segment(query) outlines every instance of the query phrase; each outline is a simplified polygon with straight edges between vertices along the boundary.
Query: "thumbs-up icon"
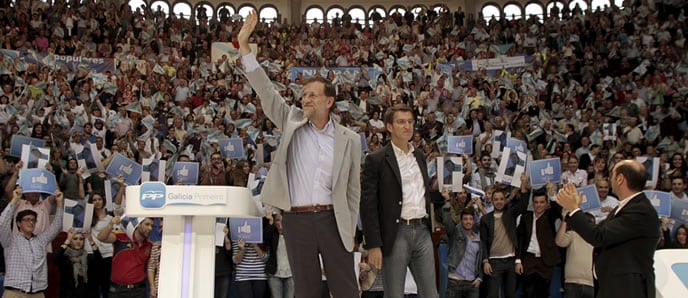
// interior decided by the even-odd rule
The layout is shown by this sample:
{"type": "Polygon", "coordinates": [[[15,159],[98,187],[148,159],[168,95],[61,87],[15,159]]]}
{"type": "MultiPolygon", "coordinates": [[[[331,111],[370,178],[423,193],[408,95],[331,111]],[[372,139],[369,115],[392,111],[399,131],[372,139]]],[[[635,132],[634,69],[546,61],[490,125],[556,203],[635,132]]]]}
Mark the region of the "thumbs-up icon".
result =
{"type": "Polygon", "coordinates": [[[581,204],[586,203],[587,201],[587,196],[583,194],[582,197],[581,204]]]}
{"type": "Polygon", "coordinates": [[[132,171],[133,173],[133,168],[131,164],[127,164],[129,165],[121,165],[119,169],[121,171],[127,174],[127,175],[131,175],[132,171]]]}
{"type": "Polygon", "coordinates": [[[658,207],[661,205],[661,202],[657,196],[658,195],[654,195],[650,200],[653,206],[658,207]]]}
{"type": "Polygon", "coordinates": [[[48,179],[42,171],[41,174],[41,175],[37,177],[33,177],[32,180],[33,183],[37,183],[46,184],[48,183],[48,179]]]}
{"type": "Polygon", "coordinates": [[[460,142],[457,143],[457,149],[461,148],[461,149],[466,147],[466,142],[462,139],[461,138],[460,142]]]}
{"type": "Polygon", "coordinates": [[[518,144],[520,145],[516,146],[516,151],[522,152],[526,152],[525,151],[522,145],[518,144]]]}
{"type": "Polygon", "coordinates": [[[235,151],[235,147],[233,143],[229,142],[225,147],[225,151],[230,152],[231,152],[235,151]]]}
{"type": "Polygon", "coordinates": [[[249,234],[251,233],[251,226],[249,225],[247,220],[245,220],[244,225],[238,227],[238,233],[242,233],[249,234]]]}
{"type": "Polygon", "coordinates": [[[186,166],[185,164],[182,168],[183,169],[178,170],[178,175],[181,176],[187,176],[189,175],[189,171],[187,167],[186,166]]]}
{"type": "Polygon", "coordinates": [[[541,169],[541,175],[553,175],[554,173],[554,169],[548,161],[546,168],[541,169]]]}

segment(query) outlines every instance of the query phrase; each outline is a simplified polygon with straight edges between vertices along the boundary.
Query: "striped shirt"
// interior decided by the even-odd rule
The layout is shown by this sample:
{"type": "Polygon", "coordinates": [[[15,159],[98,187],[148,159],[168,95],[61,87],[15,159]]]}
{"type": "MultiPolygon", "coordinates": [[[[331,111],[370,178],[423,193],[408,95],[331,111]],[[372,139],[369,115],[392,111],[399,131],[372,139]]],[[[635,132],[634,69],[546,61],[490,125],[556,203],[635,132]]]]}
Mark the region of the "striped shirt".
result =
{"type": "MultiPolygon", "coordinates": [[[[261,280],[267,280],[267,275],[265,272],[265,266],[269,256],[266,250],[264,257],[260,257],[253,245],[247,243],[244,248],[243,257],[239,263],[236,263],[236,281],[261,280]]],[[[239,254],[240,249],[236,241],[232,241],[233,256],[239,254]]]]}
{"type": "Polygon", "coordinates": [[[11,287],[29,292],[44,291],[48,285],[47,255],[46,248],[49,243],[55,238],[62,228],[63,209],[59,207],[53,221],[45,231],[28,239],[23,234],[12,232],[11,228],[15,206],[10,203],[5,209],[0,216],[0,242],[4,248],[6,264],[6,273],[4,282],[4,286],[11,287]]]}

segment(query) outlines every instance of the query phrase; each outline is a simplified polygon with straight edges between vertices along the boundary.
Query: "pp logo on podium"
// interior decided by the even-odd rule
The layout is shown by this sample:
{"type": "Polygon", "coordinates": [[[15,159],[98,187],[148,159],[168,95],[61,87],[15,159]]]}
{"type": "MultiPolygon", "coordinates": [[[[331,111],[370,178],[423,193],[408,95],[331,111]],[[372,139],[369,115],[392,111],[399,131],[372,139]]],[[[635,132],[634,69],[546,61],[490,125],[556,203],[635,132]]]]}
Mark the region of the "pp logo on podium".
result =
{"type": "Polygon", "coordinates": [[[146,182],[141,185],[140,192],[140,203],[142,207],[147,208],[161,208],[165,205],[166,201],[166,186],[161,182],[146,182]]]}

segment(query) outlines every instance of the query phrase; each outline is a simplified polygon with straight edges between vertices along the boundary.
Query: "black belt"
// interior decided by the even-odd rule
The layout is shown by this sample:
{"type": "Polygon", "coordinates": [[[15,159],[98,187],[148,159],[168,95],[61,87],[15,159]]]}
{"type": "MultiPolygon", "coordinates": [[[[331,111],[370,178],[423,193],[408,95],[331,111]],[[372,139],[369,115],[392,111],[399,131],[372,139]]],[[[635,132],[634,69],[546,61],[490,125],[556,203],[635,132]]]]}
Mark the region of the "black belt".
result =
{"type": "Polygon", "coordinates": [[[426,222],[426,218],[415,218],[413,219],[400,219],[399,222],[400,224],[409,225],[418,225],[425,224],[426,222]]]}
{"type": "Polygon", "coordinates": [[[140,288],[145,287],[145,282],[141,282],[133,284],[120,284],[113,282],[111,282],[111,286],[115,288],[122,289],[127,289],[140,288]]]}
{"type": "Polygon", "coordinates": [[[450,278],[449,277],[449,281],[448,281],[450,285],[454,285],[463,286],[472,285],[473,283],[473,281],[463,280],[458,280],[450,278]]]}
{"type": "Polygon", "coordinates": [[[12,287],[6,286],[4,288],[5,290],[16,291],[25,294],[35,294],[42,293],[46,290],[34,291],[27,291],[20,289],[12,287]]]}
{"type": "Polygon", "coordinates": [[[289,211],[285,211],[285,212],[290,213],[314,213],[326,211],[330,211],[334,210],[334,208],[332,204],[328,204],[330,205],[322,205],[300,206],[293,206],[289,211]]]}

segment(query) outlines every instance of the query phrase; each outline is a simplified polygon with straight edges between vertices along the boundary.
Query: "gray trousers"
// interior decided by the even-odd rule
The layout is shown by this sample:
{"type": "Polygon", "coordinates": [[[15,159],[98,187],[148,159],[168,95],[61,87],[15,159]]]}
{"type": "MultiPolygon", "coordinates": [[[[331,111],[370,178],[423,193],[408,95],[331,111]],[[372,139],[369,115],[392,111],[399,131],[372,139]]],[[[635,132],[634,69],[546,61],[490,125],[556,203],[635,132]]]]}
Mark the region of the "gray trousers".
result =
{"type": "Polygon", "coordinates": [[[383,266],[382,268],[384,276],[383,283],[385,297],[395,298],[404,297],[404,290],[407,268],[409,268],[418,288],[418,296],[425,298],[435,298],[439,297],[436,285],[435,263],[434,256],[433,244],[430,232],[425,224],[418,224],[412,225],[400,224],[394,244],[391,248],[384,248],[387,250],[391,249],[383,259],[383,266]]]}

